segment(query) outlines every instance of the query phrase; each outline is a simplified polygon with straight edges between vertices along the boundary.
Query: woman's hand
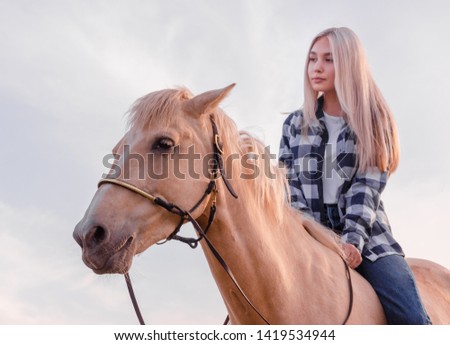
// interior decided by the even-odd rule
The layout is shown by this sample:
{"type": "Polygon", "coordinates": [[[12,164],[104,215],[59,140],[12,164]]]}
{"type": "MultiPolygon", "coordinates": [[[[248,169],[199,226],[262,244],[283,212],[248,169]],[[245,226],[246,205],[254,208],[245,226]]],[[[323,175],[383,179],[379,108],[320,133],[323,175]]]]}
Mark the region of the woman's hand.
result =
{"type": "Polygon", "coordinates": [[[342,245],[344,253],[346,257],[346,261],[350,268],[354,269],[360,265],[362,261],[362,257],[360,253],[357,248],[353,245],[348,243],[343,243],[342,245]]]}

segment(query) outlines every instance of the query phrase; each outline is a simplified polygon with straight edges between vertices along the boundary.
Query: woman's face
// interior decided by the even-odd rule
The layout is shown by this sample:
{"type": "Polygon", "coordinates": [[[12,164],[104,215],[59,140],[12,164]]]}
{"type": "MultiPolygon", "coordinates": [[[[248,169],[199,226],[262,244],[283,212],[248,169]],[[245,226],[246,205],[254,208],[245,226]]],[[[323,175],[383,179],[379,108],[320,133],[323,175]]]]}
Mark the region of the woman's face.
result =
{"type": "Polygon", "coordinates": [[[308,75],[309,81],[314,91],[326,93],[326,92],[335,91],[334,80],[335,82],[335,72],[333,58],[332,56],[328,37],[324,36],[317,40],[312,47],[309,54],[308,71],[308,75]]]}

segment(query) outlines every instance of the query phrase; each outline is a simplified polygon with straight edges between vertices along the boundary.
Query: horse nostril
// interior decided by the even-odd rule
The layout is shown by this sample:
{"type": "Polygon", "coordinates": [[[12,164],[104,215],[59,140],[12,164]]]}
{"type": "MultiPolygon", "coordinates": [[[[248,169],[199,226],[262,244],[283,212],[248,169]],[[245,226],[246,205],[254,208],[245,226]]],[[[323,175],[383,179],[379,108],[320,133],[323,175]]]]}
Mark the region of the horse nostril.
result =
{"type": "Polygon", "coordinates": [[[94,228],[94,232],[92,238],[92,239],[95,244],[99,244],[102,242],[103,242],[106,237],[106,231],[103,227],[99,226],[97,226],[94,228]]]}

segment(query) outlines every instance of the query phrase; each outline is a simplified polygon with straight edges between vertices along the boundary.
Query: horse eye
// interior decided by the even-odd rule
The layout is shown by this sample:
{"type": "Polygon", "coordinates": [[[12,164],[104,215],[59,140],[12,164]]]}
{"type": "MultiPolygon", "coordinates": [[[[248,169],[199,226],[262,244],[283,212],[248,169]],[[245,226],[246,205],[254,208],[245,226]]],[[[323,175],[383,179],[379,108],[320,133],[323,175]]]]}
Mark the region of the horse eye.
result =
{"type": "Polygon", "coordinates": [[[156,140],[152,148],[156,150],[165,151],[170,150],[174,145],[175,144],[173,140],[167,137],[163,137],[156,140]]]}

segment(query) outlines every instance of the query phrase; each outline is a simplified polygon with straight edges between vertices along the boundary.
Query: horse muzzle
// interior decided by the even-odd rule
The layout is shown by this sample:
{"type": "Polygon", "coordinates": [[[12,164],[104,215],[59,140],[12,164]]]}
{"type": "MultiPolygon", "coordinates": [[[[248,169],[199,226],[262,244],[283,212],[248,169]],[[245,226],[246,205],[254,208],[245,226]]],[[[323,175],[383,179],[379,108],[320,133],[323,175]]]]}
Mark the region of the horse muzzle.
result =
{"type": "Polygon", "coordinates": [[[128,272],[131,266],[135,250],[135,236],[131,235],[125,236],[119,239],[113,239],[110,232],[105,226],[97,225],[91,225],[86,228],[81,221],[75,228],[73,235],[75,241],[79,244],[82,249],[82,261],[97,274],[102,274],[117,273],[122,274],[128,272]]]}

